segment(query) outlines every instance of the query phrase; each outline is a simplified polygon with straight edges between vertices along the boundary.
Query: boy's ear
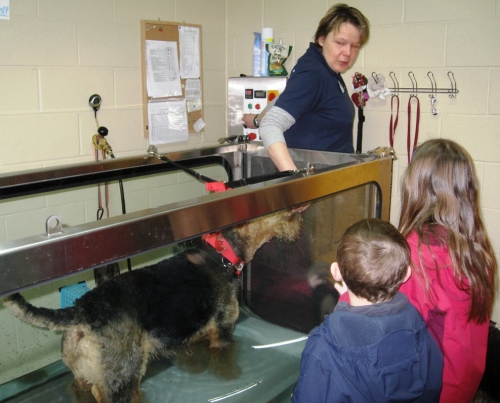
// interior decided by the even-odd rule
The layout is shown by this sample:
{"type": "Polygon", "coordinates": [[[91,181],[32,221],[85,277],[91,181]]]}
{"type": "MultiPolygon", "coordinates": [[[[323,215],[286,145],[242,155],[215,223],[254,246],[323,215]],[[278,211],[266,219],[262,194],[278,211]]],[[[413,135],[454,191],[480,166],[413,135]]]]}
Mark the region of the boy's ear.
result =
{"type": "Polygon", "coordinates": [[[411,271],[411,266],[408,266],[407,272],[405,277],[402,283],[403,283],[407,282],[410,277],[411,277],[412,269],[411,271]]]}
{"type": "Polygon", "coordinates": [[[331,266],[331,272],[333,277],[335,281],[340,282],[344,281],[340,272],[340,269],[337,262],[333,262],[331,266]]]}

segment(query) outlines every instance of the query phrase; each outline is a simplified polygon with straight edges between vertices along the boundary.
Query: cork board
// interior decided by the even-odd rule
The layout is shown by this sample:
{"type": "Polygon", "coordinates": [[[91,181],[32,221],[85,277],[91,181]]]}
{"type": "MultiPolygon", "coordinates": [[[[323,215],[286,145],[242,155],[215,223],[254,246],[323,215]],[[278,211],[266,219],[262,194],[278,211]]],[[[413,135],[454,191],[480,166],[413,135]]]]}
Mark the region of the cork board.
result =
{"type": "Polygon", "coordinates": [[[143,119],[144,137],[149,137],[148,116],[148,109],[151,102],[166,100],[171,98],[180,99],[184,99],[189,106],[187,108],[188,133],[196,133],[194,124],[204,117],[203,111],[202,60],[201,25],[173,22],[141,20],[141,57],[142,77],[143,119]],[[148,89],[147,52],[147,41],[155,41],[176,42],[177,46],[177,55],[178,63],[181,63],[180,57],[182,56],[180,41],[180,31],[181,27],[193,27],[199,30],[199,75],[200,98],[198,102],[190,101],[186,98],[186,81],[191,79],[193,83],[193,77],[187,78],[180,76],[182,95],[161,98],[148,96],[148,89]]]}

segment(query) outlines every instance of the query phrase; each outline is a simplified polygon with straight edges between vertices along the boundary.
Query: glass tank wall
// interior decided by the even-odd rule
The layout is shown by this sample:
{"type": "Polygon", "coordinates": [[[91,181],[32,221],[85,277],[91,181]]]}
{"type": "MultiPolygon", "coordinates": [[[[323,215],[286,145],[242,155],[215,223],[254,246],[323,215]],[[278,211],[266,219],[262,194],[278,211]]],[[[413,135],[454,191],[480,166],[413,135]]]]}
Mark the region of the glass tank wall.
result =
{"type": "MultiPolygon", "coordinates": [[[[163,259],[178,249],[179,243],[222,228],[231,226],[284,209],[303,204],[310,206],[303,212],[304,223],[299,240],[290,243],[273,240],[263,246],[242,273],[240,295],[240,315],[234,333],[234,343],[227,349],[210,350],[205,342],[192,345],[174,356],[151,361],[141,386],[143,402],[288,402],[298,375],[301,352],[308,332],[322,321],[323,316],[331,312],[338,298],[329,271],[330,265],[335,259],[336,247],[342,234],[349,225],[365,217],[389,218],[392,159],[375,153],[354,155],[291,150],[298,168],[307,168],[307,172],[236,188],[225,192],[200,195],[94,222],[84,223],[64,228],[62,234],[49,237],[43,234],[0,243],[0,295],[32,289],[40,284],[74,280],[76,273],[89,272],[96,267],[132,256],[133,268],[139,267],[137,262],[163,259]],[[91,253],[84,247],[90,242],[94,246],[91,253]],[[63,250],[75,251],[70,254],[57,253],[63,250]]],[[[77,396],[72,386],[74,376],[58,361],[0,385],[0,402],[33,402],[43,400],[54,402],[93,402],[91,394],[77,396]]],[[[221,176],[224,180],[257,177],[274,173],[274,167],[261,146],[239,145],[191,151],[167,156],[176,161],[184,161],[214,155],[223,157],[221,176]]],[[[88,187],[102,179],[102,171],[115,180],[120,177],[138,179],[163,173],[142,171],[146,158],[112,162],[96,170],[86,165],[85,180],[73,180],[88,187]]],[[[22,192],[34,195],[33,183],[45,175],[42,170],[27,177],[22,192]]],[[[58,176],[65,180],[52,182],[55,188],[63,187],[73,169],[58,169],[58,176]]],[[[7,189],[13,195],[10,174],[0,177],[0,190],[7,189]]],[[[199,169],[197,164],[190,164],[194,170],[199,169]]],[[[0,371],[3,358],[0,354],[0,371]]]]}

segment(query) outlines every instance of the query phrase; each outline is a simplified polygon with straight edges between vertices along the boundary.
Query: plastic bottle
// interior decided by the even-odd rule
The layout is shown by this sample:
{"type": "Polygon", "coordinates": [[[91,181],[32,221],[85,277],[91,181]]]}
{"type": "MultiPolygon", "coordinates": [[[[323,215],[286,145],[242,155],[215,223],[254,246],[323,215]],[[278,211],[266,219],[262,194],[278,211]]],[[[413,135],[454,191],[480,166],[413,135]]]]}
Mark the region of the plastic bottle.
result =
{"type": "Polygon", "coordinates": [[[257,32],[254,32],[255,37],[254,41],[253,52],[253,77],[257,77],[261,76],[261,34],[257,32]]]}
{"type": "Polygon", "coordinates": [[[269,54],[266,49],[266,44],[273,43],[273,39],[274,33],[273,28],[263,28],[261,36],[261,76],[268,76],[268,60],[269,54]]]}

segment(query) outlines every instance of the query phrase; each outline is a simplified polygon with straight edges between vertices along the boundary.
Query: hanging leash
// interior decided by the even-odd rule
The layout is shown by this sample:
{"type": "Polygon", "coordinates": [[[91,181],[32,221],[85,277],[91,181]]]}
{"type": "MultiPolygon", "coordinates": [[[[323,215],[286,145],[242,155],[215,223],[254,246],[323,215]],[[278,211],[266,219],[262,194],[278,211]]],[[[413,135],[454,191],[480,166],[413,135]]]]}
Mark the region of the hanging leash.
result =
{"type": "MultiPolygon", "coordinates": [[[[102,200],[102,196],[101,185],[99,182],[97,186],[98,188],[98,201],[97,220],[101,220],[104,214],[104,210],[102,200]]],[[[109,218],[109,186],[107,182],[105,182],[104,185],[105,206],[106,210],[106,217],[109,218]]],[[[99,150],[95,147],[95,160],[99,162],[99,150]]],[[[105,160],[106,158],[106,154],[104,150],[102,150],[102,159],[105,160]]]]}
{"type": "Polygon", "coordinates": [[[389,137],[389,141],[391,148],[394,148],[394,139],[396,132],[397,127],[399,118],[399,114],[400,104],[399,96],[395,94],[391,95],[391,115],[390,120],[389,137]],[[395,118],[393,121],[393,104],[395,99],[396,101],[396,108],[395,112],[396,112],[395,118]]]}
{"type": "Polygon", "coordinates": [[[417,148],[419,130],[420,112],[420,102],[418,96],[411,94],[408,103],[408,123],[407,140],[407,144],[408,164],[410,164],[411,158],[413,151],[417,148]],[[415,131],[413,141],[413,150],[411,147],[411,119],[412,109],[411,104],[414,97],[417,102],[416,118],[415,131]]]}
{"type": "Polygon", "coordinates": [[[356,153],[358,154],[362,152],[363,127],[363,123],[365,122],[364,112],[363,109],[369,97],[367,90],[367,86],[368,80],[362,73],[356,72],[353,77],[352,84],[354,92],[351,96],[352,101],[356,106],[358,110],[358,123],[357,130],[356,153]]]}

